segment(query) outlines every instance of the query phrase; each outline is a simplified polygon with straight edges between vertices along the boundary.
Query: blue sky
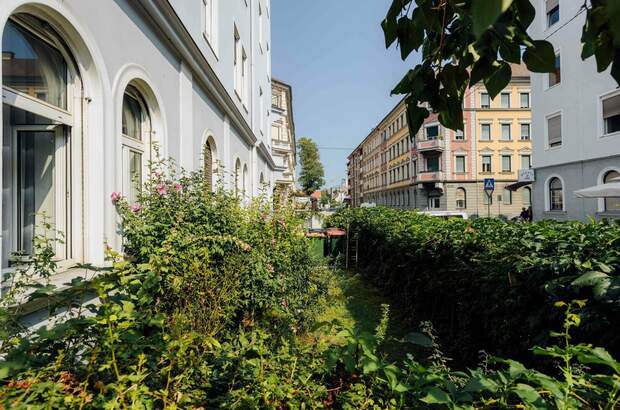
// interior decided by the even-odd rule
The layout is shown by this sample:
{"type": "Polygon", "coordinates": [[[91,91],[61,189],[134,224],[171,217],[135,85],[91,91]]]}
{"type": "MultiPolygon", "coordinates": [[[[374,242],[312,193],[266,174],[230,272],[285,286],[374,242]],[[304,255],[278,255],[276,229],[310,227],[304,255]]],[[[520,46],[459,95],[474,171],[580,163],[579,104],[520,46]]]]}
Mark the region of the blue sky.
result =
{"type": "Polygon", "coordinates": [[[388,10],[391,0],[272,0],[271,12],[272,24],[272,72],[274,77],[292,85],[294,112],[297,137],[308,136],[317,142],[325,169],[327,187],[338,185],[346,172],[346,157],[399,100],[399,96],[390,97],[390,91],[415,62],[416,56],[411,55],[407,62],[402,62],[396,49],[385,50],[380,22],[388,10]],[[347,148],[347,150],[336,150],[327,148],[347,148]]]}

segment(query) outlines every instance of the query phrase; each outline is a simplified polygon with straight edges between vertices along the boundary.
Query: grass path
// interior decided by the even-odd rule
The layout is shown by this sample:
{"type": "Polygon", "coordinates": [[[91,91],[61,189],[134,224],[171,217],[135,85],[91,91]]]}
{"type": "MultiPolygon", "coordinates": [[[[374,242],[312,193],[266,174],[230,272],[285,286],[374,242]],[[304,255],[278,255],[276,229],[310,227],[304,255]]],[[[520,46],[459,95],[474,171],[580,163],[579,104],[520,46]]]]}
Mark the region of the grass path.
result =
{"type": "MultiPolygon", "coordinates": [[[[350,328],[359,333],[374,333],[382,317],[383,305],[388,303],[387,299],[361,278],[359,274],[355,274],[341,270],[336,270],[333,274],[324,309],[317,318],[317,322],[331,322],[335,319],[344,327],[350,328]]],[[[399,320],[394,316],[395,312],[391,310],[387,336],[395,338],[402,338],[409,330],[398,326],[399,320]]],[[[390,343],[388,339],[382,350],[392,358],[402,357],[402,345],[396,342],[390,343]]],[[[340,343],[339,339],[332,333],[328,333],[323,328],[316,331],[313,336],[331,343],[340,343]]]]}

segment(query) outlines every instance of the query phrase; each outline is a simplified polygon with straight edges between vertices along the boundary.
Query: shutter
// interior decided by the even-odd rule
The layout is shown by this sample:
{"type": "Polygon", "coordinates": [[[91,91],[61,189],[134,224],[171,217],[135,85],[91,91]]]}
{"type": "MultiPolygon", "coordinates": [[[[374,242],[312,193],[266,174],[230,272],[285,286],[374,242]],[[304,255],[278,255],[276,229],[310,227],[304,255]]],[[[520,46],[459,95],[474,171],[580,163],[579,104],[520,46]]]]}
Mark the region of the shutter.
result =
{"type": "Polygon", "coordinates": [[[620,115],[620,94],[612,97],[608,98],[603,101],[603,117],[604,119],[615,116],[620,115]]]}
{"type": "Polygon", "coordinates": [[[551,146],[562,142],[561,127],[561,115],[560,115],[547,119],[548,125],[548,144],[551,146]]]}
{"type": "Polygon", "coordinates": [[[559,0],[547,0],[546,3],[546,13],[548,13],[556,7],[559,6],[559,0]]]}

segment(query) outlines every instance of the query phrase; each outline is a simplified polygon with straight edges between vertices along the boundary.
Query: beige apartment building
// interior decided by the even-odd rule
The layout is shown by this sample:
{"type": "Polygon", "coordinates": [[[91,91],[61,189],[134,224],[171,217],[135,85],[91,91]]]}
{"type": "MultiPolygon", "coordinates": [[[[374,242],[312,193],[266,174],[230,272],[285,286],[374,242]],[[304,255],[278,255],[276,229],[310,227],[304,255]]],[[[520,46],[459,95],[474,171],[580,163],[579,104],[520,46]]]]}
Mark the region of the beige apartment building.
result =
{"type": "Polygon", "coordinates": [[[426,211],[455,211],[464,212],[471,216],[502,215],[511,218],[519,215],[522,208],[531,206],[532,192],[526,181],[519,182],[519,175],[530,175],[519,171],[531,169],[531,140],[530,81],[529,72],[521,65],[514,65],[512,82],[492,101],[483,84],[477,84],[468,90],[464,103],[465,132],[456,132],[441,126],[435,113],[429,116],[415,138],[410,139],[406,119],[406,107],[404,101],[399,102],[396,106],[361,143],[356,150],[362,152],[361,171],[357,176],[362,188],[358,195],[357,207],[365,202],[400,208],[414,208],[426,211]],[[495,190],[490,197],[484,192],[484,181],[487,177],[495,180],[495,190]]]}
{"type": "Polygon", "coordinates": [[[272,154],[277,167],[275,182],[275,189],[285,194],[288,194],[295,190],[296,176],[295,172],[296,164],[296,143],[295,126],[293,112],[293,104],[292,87],[289,85],[274,78],[272,80],[272,127],[271,131],[272,139],[272,154]]]}

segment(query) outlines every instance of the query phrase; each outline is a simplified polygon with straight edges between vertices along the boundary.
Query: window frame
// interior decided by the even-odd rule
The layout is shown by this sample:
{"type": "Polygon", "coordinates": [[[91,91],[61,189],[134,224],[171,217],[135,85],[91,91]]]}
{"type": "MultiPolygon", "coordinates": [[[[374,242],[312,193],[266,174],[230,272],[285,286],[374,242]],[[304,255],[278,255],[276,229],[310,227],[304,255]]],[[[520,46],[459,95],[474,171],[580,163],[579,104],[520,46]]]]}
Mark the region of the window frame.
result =
{"type": "Polygon", "coordinates": [[[599,96],[598,101],[598,114],[597,116],[599,120],[599,138],[605,138],[620,135],[620,130],[612,132],[607,132],[606,120],[604,116],[604,101],[616,97],[620,97],[620,90],[613,90],[613,91],[605,93],[599,96]]]}
{"type": "Polygon", "coordinates": [[[559,110],[545,115],[544,127],[545,137],[545,149],[548,150],[561,149],[564,145],[563,133],[564,127],[564,121],[563,110],[559,110]],[[549,139],[549,120],[559,116],[560,118],[560,143],[555,145],[551,145],[549,139]]]}
{"type": "Polygon", "coordinates": [[[513,172],[512,165],[512,155],[510,154],[501,154],[501,172],[504,173],[511,173],[513,172]],[[504,160],[508,158],[508,169],[505,168],[505,164],[504,160]]]}
{"type": "Polygon", "coordinates": [[[547,199],[546,208],[546,212],[565,212],[565,198],[564,189],[565,185],[563,180],[557,175],[553,175],[548,178],[545,186],[547,199]],[[561,209],[554,206],[554,198],[553,193],[559,191],[561,196],[561,209]],[[556,180],[560,182],[560,188],[551,188],[551,184],[556,180]]]}

